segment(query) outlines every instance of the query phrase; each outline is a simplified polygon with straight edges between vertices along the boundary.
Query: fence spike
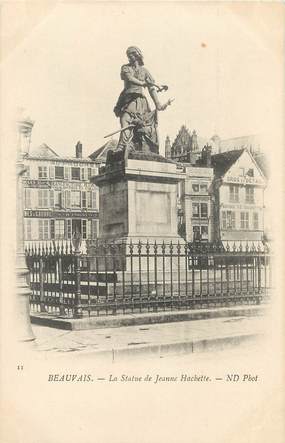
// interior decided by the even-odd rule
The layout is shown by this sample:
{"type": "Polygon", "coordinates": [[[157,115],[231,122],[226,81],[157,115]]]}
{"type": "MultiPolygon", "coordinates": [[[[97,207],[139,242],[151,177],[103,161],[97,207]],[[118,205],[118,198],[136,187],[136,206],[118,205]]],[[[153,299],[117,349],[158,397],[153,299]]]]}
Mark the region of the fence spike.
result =
{"type": "Polygon", "coordinates": [[[146,251],[147,255],[149,255],[150,247],[149,241],[147,238],[146,245],[146,251]]]}
{"type": "Polygon", "coordinates": [[[156,239],[154,242],[154,253],[156,256],[157,252],[158,249],[156,239]]]}
{"type": "Polygon", "coordinates": [[[181,246],[179,241],[178,239],[177,248],[177,254],[180,255],[181,250],[181,246]]]}

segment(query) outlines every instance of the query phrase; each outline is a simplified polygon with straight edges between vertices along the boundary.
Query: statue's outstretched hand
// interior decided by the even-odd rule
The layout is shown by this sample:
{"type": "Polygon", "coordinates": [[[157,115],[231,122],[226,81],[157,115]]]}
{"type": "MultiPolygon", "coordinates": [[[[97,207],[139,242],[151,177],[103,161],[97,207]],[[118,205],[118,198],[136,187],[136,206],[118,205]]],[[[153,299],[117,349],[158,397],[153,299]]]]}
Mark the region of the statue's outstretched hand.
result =
{"type": "Polygon", "coordinates": [[[157,110],[160,111],[164,111],[167,107],[171,105],[171,103],[175,100],[173,99],[169,99],[167,102],[162,105],[159,104],[159,106],[157,106],[157,110]]]}

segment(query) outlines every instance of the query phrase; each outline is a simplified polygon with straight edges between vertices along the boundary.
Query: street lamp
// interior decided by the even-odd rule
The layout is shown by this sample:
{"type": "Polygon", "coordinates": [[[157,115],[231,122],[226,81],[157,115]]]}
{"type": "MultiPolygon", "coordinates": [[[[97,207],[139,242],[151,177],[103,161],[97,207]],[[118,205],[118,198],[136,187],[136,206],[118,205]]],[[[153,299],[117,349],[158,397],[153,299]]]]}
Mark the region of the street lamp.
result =
{"type": "Polygon", "coordinates": [[[23,205],[23,192],[22,177],[26,170],[23,160],[27,154],[28,156],[31,137],[31,134],[34,122],[27,118],[17,121],[18,136],[17,149],[16,172],[17,185],[16,192],[16,298],[17,320],[18,339],[22,342],[30,342],[36,339],[31,328],[30,315],[30,311],[29,298],[31,294],[31,291],[27,283],[27,279],[29,272],[26,264],[26,260],[24,248],[24,228],[23,205]]]}

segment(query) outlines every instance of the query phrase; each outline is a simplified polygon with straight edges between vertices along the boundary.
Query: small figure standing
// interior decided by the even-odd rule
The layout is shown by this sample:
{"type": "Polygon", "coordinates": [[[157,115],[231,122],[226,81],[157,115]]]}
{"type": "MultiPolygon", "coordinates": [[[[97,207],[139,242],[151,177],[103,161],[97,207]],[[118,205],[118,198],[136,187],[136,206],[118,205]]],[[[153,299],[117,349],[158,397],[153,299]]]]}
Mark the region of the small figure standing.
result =
{"type": "Polygon", "coordinates": [[[126,51],[129,61],[129,63],[122,66],[121,71],[121,78],[124,82],[124,88],[120,95],[114,110],[115,115],[120,118],[120,123],[123,130],[121,132],[117,150],[122,151],[129,150],[127,151],[136,150],[144,152],[150,152],[159,153],[159,146],[157,130],[157,112],[165,109],[171,103],[170,99],[166,104],[162,105],[159,102],[156,90],[160,91],[168,87],[158,87],[148,70],[144,66],[142,51],[138,47],[131,46],[126,51]],[[142,91],[146,86],[155,106],[155,110],[151,111],[148,101],[142,91]]]}

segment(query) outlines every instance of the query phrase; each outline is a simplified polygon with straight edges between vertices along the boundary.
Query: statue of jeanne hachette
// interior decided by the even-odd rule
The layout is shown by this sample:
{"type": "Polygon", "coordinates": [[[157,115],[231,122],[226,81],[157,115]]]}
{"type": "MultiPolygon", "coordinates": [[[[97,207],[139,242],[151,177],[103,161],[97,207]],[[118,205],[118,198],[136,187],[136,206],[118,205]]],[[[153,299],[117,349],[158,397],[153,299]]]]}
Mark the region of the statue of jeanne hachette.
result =
{"type": "Polygon", "coordinates": [[[149,72],[145,67],[142,53],[140,49],[134,46],[130,46],[126,52],[129,62],[121,67],[121,78],[124,82],[124,88],[119,97],[114,109],[115,115],[120,119],[121,129],[119,142],[117,147],[117,151],[127,151],[138,150],[146,153],[149,152],[158,153],[159,148],[157,130],[157,111],[162,111],[172,102],[170,100],[162,106],[158,100],[157,91],[167,90],[167,86],[157,86],[153,78],[149,72]],[[147,88],[155,106],[155,110],[151,111],[149,104],[146,97],[143,92],[143,88],[147,88]]]}

